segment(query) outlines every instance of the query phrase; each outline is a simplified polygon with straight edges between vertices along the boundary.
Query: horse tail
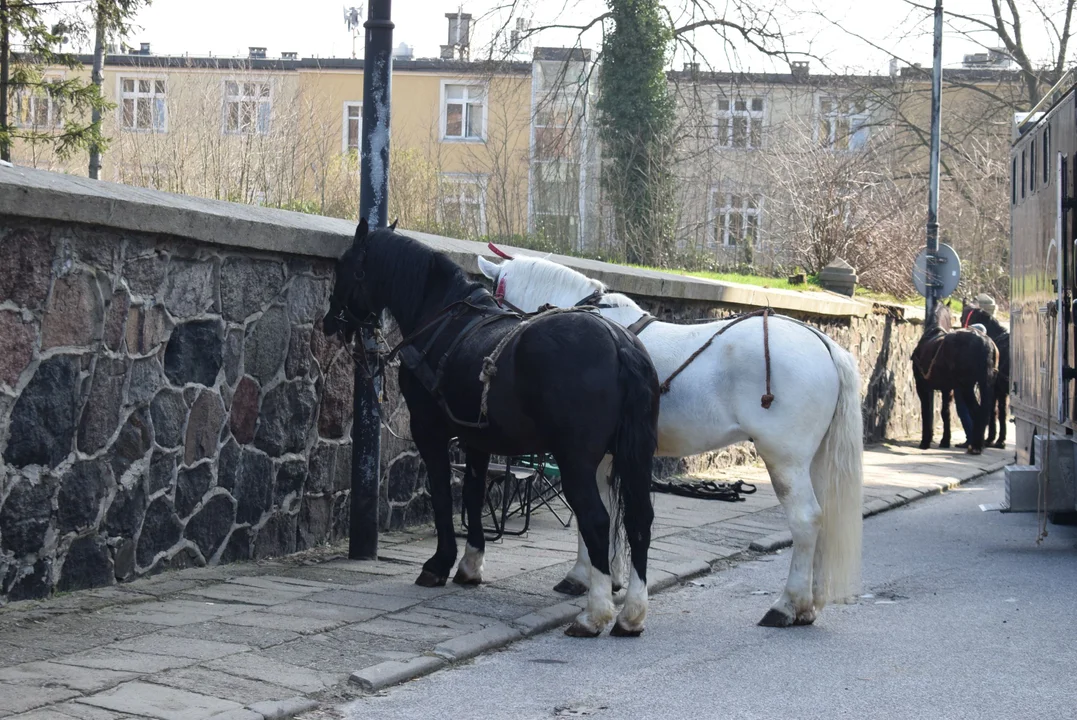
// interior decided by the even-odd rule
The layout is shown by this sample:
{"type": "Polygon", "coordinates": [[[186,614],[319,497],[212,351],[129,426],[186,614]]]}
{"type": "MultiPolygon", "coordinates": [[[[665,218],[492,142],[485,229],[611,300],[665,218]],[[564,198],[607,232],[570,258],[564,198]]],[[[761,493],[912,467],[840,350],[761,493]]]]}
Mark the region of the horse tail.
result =
{"type": "Polygon", "coordinates": [[[657,449],[657,422],[659,407],[658,379],[648,354],[636,338],[632,337],[618,342],[618,388],[621,399],[621,413],[612,443],[612,478],[617,498],[617,519],[622,518],[631,554],[632,565],[641,581],[646,584],[646,565],[652,523],[654,515],[650,491],[652,476],[653,457],[657,449]]]}
{"type": "Polygon", "coordinates": [[[860,375],[853,355],[826,337],[827,344],[839,379],[839,391],[835,412],[826,434],[812,461],[811,474],[813,488],[822,510],[814,564],[814,593],[816,605],[821,608],[826,602],[844,602],[859,592],[862,538],[863,428],[860,394],[860,375]]]}

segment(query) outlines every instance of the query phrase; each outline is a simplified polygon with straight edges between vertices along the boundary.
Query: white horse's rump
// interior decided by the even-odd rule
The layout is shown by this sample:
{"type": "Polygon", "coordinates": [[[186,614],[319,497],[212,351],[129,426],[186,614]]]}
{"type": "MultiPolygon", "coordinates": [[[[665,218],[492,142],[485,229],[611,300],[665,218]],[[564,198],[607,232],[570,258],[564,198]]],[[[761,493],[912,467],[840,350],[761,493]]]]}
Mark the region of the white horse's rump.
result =
{"type": "MultiPolygon", "coordinates": [[[[677,376],[661,403],[658,455],[684,457],[747,440],[753,441],[770,474],[776,492],[788,519],[793,539],[790,573],[785,590],[760,624],[780,626],[812,622],[825,603],[843,601],[856,593],[859,587],[862,517],[862,426],[859,373],[853,356],[821,333],[789,318],[770,316],[768,323],[773,403],[768,410],[760,405],[765,389],[765,363],[761,317],[747,319],[731,327],[677,376]]],[[[538,258],[520,257],[498,265],[479,257],[480,267],[510,304],[529,312],[547,303],[568,307],[605,286],[563,266],[538,258]]],[[[661,380],[666,379],[729,320],[688,326],[653,321],[640,334],[661,380]]],[[[604,294],[602,314],[627,327],[644,315],[643,310],[625,295],[604,294]]],[[[584,549],[565,582],[585,588],[589,579],[589,563],[584,549]]],[[[598,479],[606,496],[604,477],[598,479]]]]}

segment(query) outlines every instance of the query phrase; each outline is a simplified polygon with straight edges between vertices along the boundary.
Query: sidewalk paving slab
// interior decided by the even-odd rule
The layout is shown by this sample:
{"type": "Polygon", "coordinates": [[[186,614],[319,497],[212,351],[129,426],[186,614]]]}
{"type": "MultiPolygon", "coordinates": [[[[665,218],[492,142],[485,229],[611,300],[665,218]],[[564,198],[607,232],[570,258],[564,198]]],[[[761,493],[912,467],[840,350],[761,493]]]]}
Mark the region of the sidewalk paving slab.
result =
{"type": "MultiPolygon", "coordinates": [[[[302,716],[320,699],[333,701],[380,690],[567,623],[579,613],[586,600],[557,594],[551,589],[573,565],[577,546],[574,528],[565,529],[547,510],[533,515],[529,534],[488,544],[483,585],[476,587],[421,588],[413,580],[437,544],[429,527],[381,535],[378,561],[354,561],[341,557],[342,547],[324,547],[286,558],[175,571],[123,585],[67,594],[52,600],[14,603],[0,609],[0,718],[7,720],[119,720],[129,718],[160,720],[261,720],[302,716]]],[[[724,559],[748,552],[773,552],[791,543],[784,517],[763,466],[747,466],[704,474],[718,481],[742,480],[757,485],[757,492],[734,504],[658,494],[647,585],[652,594],[706,573],[724,559]]],[[[868,516],[953,487],[1012,462],[1012,452],[991,449],[976,458],[957,451],[920,451],[910,444],[895,443],[865,450],[864,515],[868,516]]],[[[761,596],[760,613],[769,600],[761,596]]]]}

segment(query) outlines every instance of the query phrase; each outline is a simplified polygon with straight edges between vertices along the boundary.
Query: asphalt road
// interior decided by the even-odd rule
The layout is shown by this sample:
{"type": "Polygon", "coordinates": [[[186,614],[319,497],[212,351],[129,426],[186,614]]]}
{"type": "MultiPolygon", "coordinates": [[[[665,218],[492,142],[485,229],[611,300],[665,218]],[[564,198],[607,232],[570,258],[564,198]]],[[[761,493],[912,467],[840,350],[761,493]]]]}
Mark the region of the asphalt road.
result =
{"type": "Polygon", "coordinates": [[[356,702],[346,708],[348,719],[444,718],[453,720],[590,716],[603,719],[790,718],[962,718],[1075,718],[1077,707],[1077,528],[1048,525],[1050,536],[1037,548],[1034,515],[981,512],[977,505],[1002,499],[1001,473],[976,484],[868,519],[865,531],[864,597],[857,604],[828,607],[813,627],[778,630],[755,626],[784,582],[788,552],[743,563],[653,598],[647,632],[640,638],[572,639],[557,631],[356,702]]]}

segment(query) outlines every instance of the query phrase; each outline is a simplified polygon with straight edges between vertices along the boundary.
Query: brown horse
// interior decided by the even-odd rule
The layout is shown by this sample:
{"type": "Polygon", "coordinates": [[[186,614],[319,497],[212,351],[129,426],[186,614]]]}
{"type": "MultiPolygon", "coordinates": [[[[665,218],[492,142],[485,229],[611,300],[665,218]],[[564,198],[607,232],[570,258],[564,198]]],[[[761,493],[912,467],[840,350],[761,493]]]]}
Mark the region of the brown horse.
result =
{"type": "Polygon", "coordinates": [[[936,390],[943,392],[944,435],[941,447],[949,447],[949,392],[959,393],[972,414],[973,431],[967,452],[981,455],[984,445],[984,436],[990,410],[993,406],[996,380],[999,362],[999,351],[990,338],[971,330],[948,331],[939,327],[938,316],[927,318],[924,334],[911,355],[917,393],[921,401],[922,431],[921,449],[930,448],[934,429],[933,396],[936,390]],[[982,401],[977,401],[976,394],[977,387],[982,401]]]}

